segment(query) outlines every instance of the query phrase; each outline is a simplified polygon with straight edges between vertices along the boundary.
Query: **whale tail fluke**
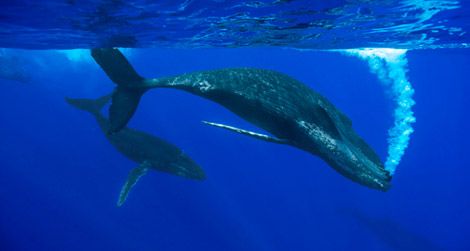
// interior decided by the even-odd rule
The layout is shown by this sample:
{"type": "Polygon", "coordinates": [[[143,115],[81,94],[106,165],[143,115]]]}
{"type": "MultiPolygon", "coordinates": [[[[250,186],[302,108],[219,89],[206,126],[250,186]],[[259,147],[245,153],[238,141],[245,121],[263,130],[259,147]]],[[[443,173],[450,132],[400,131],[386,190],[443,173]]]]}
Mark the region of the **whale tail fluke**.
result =
{"type": "Polygon", "coordinates": [[[66,97],[65,99],[67,103],[78,109],[83,110],[89,112],[94,115],[99,115],[100,111],[106,104],[111,99],[111,95],[106,95],[96,99],[75,99],[66,97]]]}
{"type": "Polygon", "coordinates": [[[98,48],[91,50],[91,55],[107,75],[117,86],[112,96],[112,102],[109,111],[109,120],[110,124],[108,133],[114,133],[119,131],[124,128],[135,112],[142,96],[148,88],[143,88],[145,79],[140,76],[121,52],[115,48],[98,48]]]}
{"type": "Polygon", "coordinates": [[[138,83],[144,80],[134,69],[126,58],[118,49],[114,48],[97,48],[91,50],[91,54],[94,59],[100,66],[109,78],[119,86],[133,87],[138,83]]]}
{"type": "Polygon", "coordinates": [[[125,127],[134,114],[137,108],[139,103],[142,96],[145,92],[145,90],[131,89],[125,88],[118,86],[113,93],[112,98],[112,102],[109,108],[109,126],[108,133],[114,133],[118,132],[125,127]]]}

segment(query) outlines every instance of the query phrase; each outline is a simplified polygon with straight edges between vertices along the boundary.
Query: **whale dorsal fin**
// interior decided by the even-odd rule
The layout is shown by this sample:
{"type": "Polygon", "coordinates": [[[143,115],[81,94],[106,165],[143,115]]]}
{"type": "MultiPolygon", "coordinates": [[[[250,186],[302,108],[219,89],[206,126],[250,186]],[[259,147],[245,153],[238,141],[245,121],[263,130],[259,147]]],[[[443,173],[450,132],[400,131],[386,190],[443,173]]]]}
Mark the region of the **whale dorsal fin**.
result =
{"type": "Polygon", "coordinates": [[[126,181],[121,190],[117,204],[118,207],[122,206],[122,205],[125,201],[127,198],[130,191],[140,178],[146,174],[148,170],[151,166],[149,162],[145,161],[142,163],[137,167],[131,170],[126,181]]]}
{"type": "Polygon", "coordinates": [[[280,139],[263,134],[250,131],[222,124],[218,123],[211,122],[205,121],[201,121],[205,124],[229,130],[242,134],[246,135],[259,139],[270,142],[282,144],[287,144],[287,140],[280,139]]]}

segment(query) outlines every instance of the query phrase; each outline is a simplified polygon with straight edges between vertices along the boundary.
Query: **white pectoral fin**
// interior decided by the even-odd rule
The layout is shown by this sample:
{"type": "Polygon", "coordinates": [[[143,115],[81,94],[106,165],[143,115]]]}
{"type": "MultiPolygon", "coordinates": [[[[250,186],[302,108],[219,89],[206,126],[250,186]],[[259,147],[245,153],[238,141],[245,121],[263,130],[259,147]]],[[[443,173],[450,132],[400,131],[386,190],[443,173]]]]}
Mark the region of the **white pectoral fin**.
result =
{"type": "Polygon", "coordinates": [[[225,129],[249,136],[266,141],[276,143],[283,144],[288,143],[284,140],[273,137],[263,134],[250,131],[222,124],[218,123],[211,122],[205,121],[201,121],[204,123],[208,125],[225,129]]]}
{"type": "Polygon", "coordinates": [[[121,190],[117,204],[118,207],[122,206],[125,201],[127,198],[130,191],[140,178],[145,175],[150,167],[150,163],[146,161],[142,163],[137,167],[131,170],[126,181],[126,182],[121,189],[121,190]]]}

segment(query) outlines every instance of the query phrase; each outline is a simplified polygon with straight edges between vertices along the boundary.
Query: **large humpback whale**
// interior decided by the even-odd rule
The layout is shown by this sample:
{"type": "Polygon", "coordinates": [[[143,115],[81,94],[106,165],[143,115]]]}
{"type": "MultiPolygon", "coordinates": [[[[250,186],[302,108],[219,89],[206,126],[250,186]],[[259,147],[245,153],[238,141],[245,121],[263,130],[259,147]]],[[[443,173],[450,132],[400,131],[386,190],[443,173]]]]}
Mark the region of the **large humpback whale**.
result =
{"type": "Polygon", "coordinates": [[[117,206],[121,206],[125,201],[131,189],[136,183],[140,177],[146,174],[149,169],[152,169],[192,179],[200,180],[205,179],[205,175],[203,171],[190,157],[185,154],[177,147],[169,143],[164,140],[149,134],[129,128],[124,128],[118,132],[111,134],[107,133],[111,124],[100,112],[101,108],[108,102],[111,97],[109,94],[95,100],[87,99],[76,99],[66,98],[67,102],[76,108],[90,112],[94,116],[103,132],[105,132],[106,137],[109,141],[117,150],[130,159],[140,164],[129,173],[128,178],[121,190],[117,206]]]}
{"type": "Polygon", "coordinates": [[[143,93],[152,88],[174,88],[183,90],[216,102],[248,121],[270,133],[272,136],[257,133],[218,123],[205,122],[210,125],[219,127],[267,141],[290,145],[304,150],[320,157],[341,174],[356,182],[374,189],[385,191],[390,187],[391,175],[385,169],[380,159],[373,150],[353,129],[351,121],[331,103],[319,94],[300,82],[284,74],[269,70],[249,68],[239,68],[194,72],[171,77],[155,78],[144,78],[139,76],[121,52],[117,49],[92,49],[92,56],[111,80],[117,84],[109,111],[110,117],[110,132],[115,132],[124,127],[135,111],[143,93]]]}

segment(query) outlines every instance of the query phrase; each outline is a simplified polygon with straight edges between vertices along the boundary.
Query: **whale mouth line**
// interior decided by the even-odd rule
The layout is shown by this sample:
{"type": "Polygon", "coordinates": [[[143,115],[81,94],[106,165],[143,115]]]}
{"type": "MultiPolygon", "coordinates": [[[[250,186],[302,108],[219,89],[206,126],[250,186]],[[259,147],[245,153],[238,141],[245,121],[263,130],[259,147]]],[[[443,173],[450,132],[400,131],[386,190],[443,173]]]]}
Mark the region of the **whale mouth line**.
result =
{"type": "MultiPolygon", "coordinates": [[[[328,139],[319,140],[323,143],[326,140],[332,144],[321,144],[325,147],[323,149],[324,155],[328,156],[329,162],[331,166],[336,167],[335,169],[353,181],[371,188],[382,191],[386,191],[390,188],[391,174],[384,166],[380,160],[370,152],[365,151],[362,144],[356,144],[349,139],[346,135],[342,135],[340,139],[336,140],[328,139]]],[[[324,132],[318,136],[321,138],[330,136],[324,132]]]]}

